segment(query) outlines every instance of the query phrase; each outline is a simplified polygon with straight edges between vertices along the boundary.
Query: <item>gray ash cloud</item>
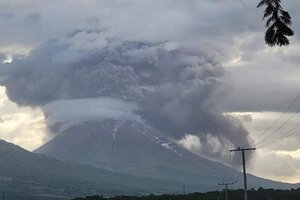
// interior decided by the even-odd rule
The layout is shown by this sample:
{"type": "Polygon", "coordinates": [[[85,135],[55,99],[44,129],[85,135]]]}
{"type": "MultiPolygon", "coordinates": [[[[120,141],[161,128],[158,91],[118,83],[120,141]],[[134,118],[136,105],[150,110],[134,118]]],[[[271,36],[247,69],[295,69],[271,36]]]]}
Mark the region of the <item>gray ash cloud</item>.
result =
{"type": "MultiPolygon", "coordinates": [[[[8,97],[19,105],[45,108],[49,104],[64,100],[76,100],[81,99],[84,105],[84,99],[99,98],[117,99],[137,105],[138,109],[134,110],[135,114],[162,133],[179,140],[187,133],[197,135],[210,134],[219,139],[221,143],[225,145],[229,142],[236,146],[243,144],[248,144],[248,133],[240,124],[233,123],[231,119],[222,113],[218,106],[227,91],[227,82],[225,70],[219,63],[213,53],[202,50],[197,50],[182,46],[177,46],[171,43],[156,43],[125,41],[101,38],[101,33],[85,32],[77,32],[62,40],[52,40],[36,48],[27,56],[15,57],[11,64],[2,64],[0,68],[0,84],[6,87],[8,97]]],[[[76,107],[69,107],[69,109],[76,109],[76,107]]],[[[73,115],[67,115],[70,119],[73,115]]]]}

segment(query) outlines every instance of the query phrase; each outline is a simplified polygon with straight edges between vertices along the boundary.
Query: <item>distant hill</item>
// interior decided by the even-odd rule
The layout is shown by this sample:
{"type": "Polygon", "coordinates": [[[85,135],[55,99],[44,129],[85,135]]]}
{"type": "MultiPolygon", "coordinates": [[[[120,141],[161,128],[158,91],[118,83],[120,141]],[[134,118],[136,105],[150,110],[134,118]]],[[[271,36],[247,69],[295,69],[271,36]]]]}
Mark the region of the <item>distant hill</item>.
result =
{"type": "Polygon", "coordinates": [[[101,194],[108,196],[124,194],[140,195],[154,193],[174,193],[181,190],[179,183],[149,178],[144,178],[107,171],[109,170],[98,169],[85,165],[80,165],[68,162],[64,162],[42,155],[29,152],[16,145],[0,140],[0,192],[5,192],[7,199],[66,199],[78,196],[101,194]]]}

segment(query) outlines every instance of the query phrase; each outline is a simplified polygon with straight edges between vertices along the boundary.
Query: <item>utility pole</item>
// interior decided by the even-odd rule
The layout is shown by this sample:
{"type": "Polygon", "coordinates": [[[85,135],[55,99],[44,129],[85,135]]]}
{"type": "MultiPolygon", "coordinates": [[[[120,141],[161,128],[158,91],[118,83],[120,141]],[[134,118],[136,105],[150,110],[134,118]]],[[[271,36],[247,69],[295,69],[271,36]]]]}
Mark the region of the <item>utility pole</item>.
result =
{"type": "Polygon", "coordinates": [[[186,193],[185,185],[183,185],[183,195],[187,194],[186,193]]]}
{"type": "Polygon", "coordinates": [[[243,152],[242,153],[242,161],[243,167],[244,183],[244,200],[248,200],[247,189],[247,179],[246,170],[245,151],[257,150],[255,149],[257,148],[242,148],[238,147],[238,149],[230,150],[230,152],[239,151],[243,152]]]}
{"type": "Polygon", "coordinates": [[[222,183],[218,184],[221,186],[225,186],[225,194],[226,200],[228,200],[228,185],[232,185],[235,183],[233,182],[231,183],[222,183]]]}

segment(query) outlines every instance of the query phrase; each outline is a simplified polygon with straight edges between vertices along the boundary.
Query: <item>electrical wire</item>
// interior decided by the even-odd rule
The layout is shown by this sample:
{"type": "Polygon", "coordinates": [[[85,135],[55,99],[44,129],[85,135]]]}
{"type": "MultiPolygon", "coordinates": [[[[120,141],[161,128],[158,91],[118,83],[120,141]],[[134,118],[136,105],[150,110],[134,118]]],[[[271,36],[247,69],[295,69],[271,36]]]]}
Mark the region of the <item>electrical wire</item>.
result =
{"type": "Polygon", "coordinates": [[[294,114],[293,114],[282,124],[274,131],[269,135],[262,140],[258,142],[255,144],[253,145],[256,146],[259,144],[260,144],[271,137],[276,133],[283,127],[294,117],[299,113],[300,109],[300,108],[298,109],[297,110],[294,114]]]}
{"type": "Polygon", "coordinates": [[[232,178],[236,176],[236,172],[237,174],[240,170],[237,168],[241,167],[241,164],[239,160],[237,159],[234,164],[233,163],[231,170],[232,168],[232,172],[230,174],[232,175],[230,175],[228,180],[226,181],[229,182],[233,181],[235,180],[232,178]]]}
{"type": "Polygon", "coordinates": [[[295,127],[289,131],[285,134],[275,140],[272,141],[262,146],[258,147],[259,148],[264,148],[270,146],[271,146],[278,143],[291,136],[294,135],[294,134],[299,132],[299,125],[295,127]]]}
{"type": "Polygon", "coordinates": [[[290,109],[298,100],[300,97],[300,93],[286,108],[283,113],[282,112],[280,116],[279,114],[279,117],[269,126],[263,131],[264,132],[252,141],[252,145],[254,143],[266,134],[277,122],[279,122],[280,119],[283,118],[283,117],[290,109]]]}
{"type": "MultiPolygon", "coordinates": [[[[248,158],[248,162],[247,162],[245,167],[247,168],[249,165],[249,164],[253,158],[254,153],[250,154],[250,157],[248,158]]],[[[242,179],[243,174],[244,173],[240,171],[240,172],[236,178],[235,180],[238,182],[238,181],[242,179]]]]}
{"type": "Polygon", "coordinates": [[[223,177],[221,182],[225,182],[224,181],[227,175],[229,167],[229,165],[231,157],[231,151],[228,156],[228,159],[226,164],[226,168],[224,172],[223,177]]]}

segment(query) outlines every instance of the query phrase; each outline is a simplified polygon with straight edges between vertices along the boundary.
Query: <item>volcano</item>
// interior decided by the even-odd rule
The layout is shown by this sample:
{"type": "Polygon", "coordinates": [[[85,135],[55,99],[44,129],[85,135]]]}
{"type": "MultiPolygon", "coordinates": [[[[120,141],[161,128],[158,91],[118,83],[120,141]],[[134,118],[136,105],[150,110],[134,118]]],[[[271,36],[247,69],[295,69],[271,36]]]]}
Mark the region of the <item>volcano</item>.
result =
{"type": "MultiPolygon", "coordinates": [[[[175,181],[190,187],[190,192],[201,191],[215,190],[218,183],[222,179],[226,166],[221,163],[213,161],[192,153],[161,134],[157,131],[141,122],[126,120],[118,120],[109,119],[101,121],[85,122],[72,126],[36,150],[34,152],[47,155],[65,161],[71,161],[77,163],[90,165],[98,168],[120,173],[124,173],[141,177],[152,178],[169,181],[175,181]]],[[[291,188],[293,185],[276,182],[249,175],[249,187],[291,188]]],[[[242,182],[239,182],[236,187],[242,186],[242,182]]]]}

